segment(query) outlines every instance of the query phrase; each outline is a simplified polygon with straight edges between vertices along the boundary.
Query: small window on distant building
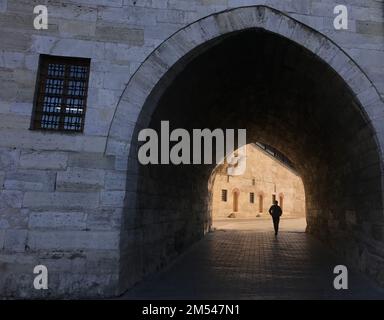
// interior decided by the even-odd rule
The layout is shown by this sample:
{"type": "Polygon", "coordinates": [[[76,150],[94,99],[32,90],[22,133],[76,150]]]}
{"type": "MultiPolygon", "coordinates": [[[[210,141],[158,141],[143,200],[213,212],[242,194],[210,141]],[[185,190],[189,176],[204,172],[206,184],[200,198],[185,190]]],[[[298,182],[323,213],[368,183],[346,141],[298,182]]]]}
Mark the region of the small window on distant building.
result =
{"type": "Polygon", "coordinates": [[[31,129],[60,131],[77,132],[82,132],[84,127],[84,119],[85,117],[90,65],[90,59],[41,55],[40,58],[38,75],[34,103],[34,109],[31,126],[31,129]]]}
{"type": "Polygon", "coordinates": [[[276,196],[274,193],[272,196],[272,205],[276,200],[276,196]]]}
{"type": "Polygon", "coordinates": [[[223,202],[227,202],[227,190],[222,190],[221,197],[221,198],[223,202]]]}
{"type": "Polygon", "coordinates": [[[255,186],[255,179],[252,179],[252,185],[255,186]]]}
{"type": "Polygon", "coordinates": [[[231,176],[227,175],[227,183],[231,182],[230,181],[230,177],[231,176]]]}
{"type": "Polygon", "coordinates": [[[252,191],[250,194],[250,203],[252,203],[253,205],[255,198],[254,200],[255,196],[254,198],[254,194],[252,191]]]}

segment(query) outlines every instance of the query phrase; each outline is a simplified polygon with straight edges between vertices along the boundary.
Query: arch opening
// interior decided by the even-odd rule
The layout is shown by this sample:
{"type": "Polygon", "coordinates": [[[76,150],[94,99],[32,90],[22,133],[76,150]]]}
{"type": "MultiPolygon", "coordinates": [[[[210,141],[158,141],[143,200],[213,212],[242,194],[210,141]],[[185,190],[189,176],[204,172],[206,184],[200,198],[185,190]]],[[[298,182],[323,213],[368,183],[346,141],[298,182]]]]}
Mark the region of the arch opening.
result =
{"type": "MultiPolygon", "coordinates": [[[[231,229],[236,228],[236,222],[241,222],[241,220],[246,220],[253,224],[257,224],[259,219],[265,223],[265,219],[269,220],[270,216],[268,210],[276,199],[283,211],[283,219],[295,219],[296,221],[291,220],[291,226],[296,222],[300,227],[295,230],[305,231],[305,195],[303,182],[292,163],[287,157],[271,147],[258,143],[251,143],[246,145],[246,151],[244,156],[246,159],[246,166],[241,174],[232,174],[228,170],[228,161],[217,165],[213,171],[209,181],[212,185],[207,188],[213,192],[212,199],[212,208],[211,212],[213,229],[216,229],[226,223],[231,223],[231,229]],[[233,193],[240,192],[240,196],[229,200],[222,194],[227,194],[228,190],[233,190],[233,193]],[[263,194],[267,194],[270,199],[267,199],[266,208],[263,204],[263,194]],[[237,210],[233,209],[237,206],[237,210]]],[[[241,227],[243,223],[238,223],[237,226],[241,227]]]]}
{"type": "MultiPolygon", "coordinates": [[[[291,159],[303,180],[306,200],[307,231],[322,239],[365,271],[370,272],[365,256],[372,245],[382,240],[380,232],[374,232],[375,227],[383,224],[381,158],[374,131],[355,95],[342,78],[328,65],[311,52],[286,38],[260,29],[246,29],[218,38],[193,52],[185,59],[189,62],[174,66],[167,72],[175,75],[164,77],[153,89],[142,109],[150,110],[150,116],[141,113],[136,131],[145,124],[159,132],[161,120],[169,121],[172,128],[184,128],[190,132],[194,129],[243,128],[247,129],[247,143],[261,142],[273,146],[291,159]]],[[[122,238],[122,251],[121,268],[123,287],[127,287],[144,276],[161,268],[211,229],[211,191],[207,187],[214,165],[139,165],[132,174],[135,180],[135,197],[134,206],[125,217],[130,223],[130,242],[122,238]]],[[[137,148],[130,148],[130,159],[137,159],[137,148]]],[[[257,194],[261,202],[266,198],[263,194],[257,194]]]]}

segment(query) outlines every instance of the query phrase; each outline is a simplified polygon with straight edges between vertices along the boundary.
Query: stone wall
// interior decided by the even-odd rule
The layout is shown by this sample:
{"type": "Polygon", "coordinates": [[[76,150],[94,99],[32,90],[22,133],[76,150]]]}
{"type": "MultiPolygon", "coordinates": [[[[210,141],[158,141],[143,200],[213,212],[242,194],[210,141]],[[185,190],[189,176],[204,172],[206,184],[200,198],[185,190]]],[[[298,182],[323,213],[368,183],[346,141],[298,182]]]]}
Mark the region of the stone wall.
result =
{"type": "MultiPolygon", "coordinates": [[[[138,204],[152,199],[152,210],[162,203],[157,194],[150,197],[137,196],[137,191],[146,181],[137,179],[138,167],[134,155],[135,141],[131,144],[141,108],[130,108],[121,112],[117,106],[139,100],[140,94],[134,95],[126,85],[132,83],[133,75],[142,76],[139,68],[154,50],[172,35],[191,23],[215,13],[242,6],[266,5],[280,11],[323,34],[334,42],[358,65],[374,87],[368,88],[361,97],[368,104],[377,103],[376,92],[383,98],[384,90],[383,2],[376,0],[344,0],[349,9],[349,30],[337,31],[333,28],[333,7],[341,1],[321,0],[127,0],[0,0],[0,251],[0,296],[32,297],[107,296],[121,293],[148,273],[166,263],[186,246],[201,237],[208,229],[204,208],[207,201],[206,190],[189,198],[188,205],[196,204],[194,213],[196,224],[187,225],[188,217],[178,224],[171,220],[162,226],[162,235],[166,235],[169,228],[173,229],[179,243],[168,242],[168,251],[161,246],[155,250],[150,245],[163,238],[155,233],[159,221],[150,216],[151,228],[146,228],[133,212],[138,204]],[[88,102],[84,134],[64,134],[29,130],[38,64],[39,54],[71,56],[92,58],[88,102]],[[33,266],[44,263],[50,271],[50,290],[38,291],[32,288],[33,266]],[[49,12],[49,30],[33,30],[33,6],[47,3],[49,12]],[[162,250],[161,257],[153,256],[158,250],[162,250]],[[142,236],[148,245],[142,246],[142,236]]],[[[365,228],[376,236],[372,246],[378,248],[376,241],[383,241],[383,226],[368,224],[365,228]]],[[[381,147],[384,137],[384,131],[379,118],[373,122],[376,127],[378,141],[381,147]]],[[[373,151],[361,155],[360,162],[376,162],[377,154],[373,151]]],[[[378,249],[374,253],[362,250],[364,256],[378,266],[378,249]]],[[[197,181],[180,192],[187,196],[197,189],[201,182],[197,181]]],[[[208,179],[207,173],[192,169],[186,177],[194,179],[196,171],[204,179],[208,179]]],[[[159,185],[163,184],[169,172],[165,169],[160,175],[159,185]]],[[[381,217],[383,211],[381,207],[372,209],[372,215],[381,217]]],[[[151,117],[151,112],[138,119],[143,123],[151,117]]],[[[377,278],[379,271],[363,266],[377,278]]],[[[369,135],[370,131],[359,138],[362,145],[369,135]]],[[[152,79],[156,78],[158,70],[149,70],[152,79]]],[[[317,190],[309,190],[309,202],[317,190]]],[[[172,59],[180,52],[176,50],[168,58],[172,59]]],[[[381,116],[381,110],[373,109],[376,115],[381,116]]],[[[311,175],[303,181],[311,184],[311,175]]],[[[310,216],[316,219],[316,207],[310,216]]],[[[314,231],[321,224],[314,223],[314,231]]],[[[201,36],[196,30],[196,40],[201,36]]],[[[143,86],[151,87],[147,81],[143,86]]],[[[157,175],[155,168],[151,174],[157,175]]]]}

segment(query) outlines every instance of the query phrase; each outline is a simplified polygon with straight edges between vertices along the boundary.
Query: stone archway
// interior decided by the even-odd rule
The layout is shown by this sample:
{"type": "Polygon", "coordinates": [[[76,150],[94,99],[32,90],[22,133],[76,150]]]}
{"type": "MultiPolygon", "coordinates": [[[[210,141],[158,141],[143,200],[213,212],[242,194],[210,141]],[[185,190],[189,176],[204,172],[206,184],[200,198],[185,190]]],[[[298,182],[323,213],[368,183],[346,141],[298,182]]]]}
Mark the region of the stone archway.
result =
{"type": "MultiPolygon", "coordinates": [[[[298,106],[291,115],[300,118],[302,128],[298,131],[292,127],[293,118],[275,104],[270,113],[258,114],[264,121],[251,126],[244,115],[237,117],[227,108],[229,122],[205,122],[195,117],[190,125],[248,126],[251,138],[267,142],[287,154],[300,165],[306,187],[308,230],[318,236],[329,240],[330,244],[354,260],[359,261],[359,267],[376,278],[380,277],[375,258],[380,252],[376,249],[381,245],[382,201],[382,160],[381,156],[384,139],[380,122],[383,117],[384,106],[374,86],[361,69],[333,42],[314,30],[275,10],[264,6],[253,6],[229,10],[206,17],[180,30],[165,41],[145,60],[128,84],[121,98],[110,129],[106,153],[120,159],[128,157],[127,188],[120,245],[120,291],[124,290],[147,274],[161,267],[209,230],[210,218],[207,214],[207,201],[206,190],[196,188],[208,179],[211,168],[201,169],[192,166],[188,169],[160,166],[152,169],[142,168],[137,165],[137,134],[142,128],[151,127],[156,128],[156,122],[172,114],[177,126],[185,124],[175,108],[167,109],[166,104],[174,106],[176,100],[189,104],[177,94],[177,90],[187,88],[188,81],[192,81],[189,66],[202,56],[200,64],[207,68],[203,57],[211,54],[216,58],[214,48],[222,47],[231,50],[231,42],[240,45],[246,51],[245,37],[253,37],[267,48],[271,43],[291,52],[288,56],[292,58],[298,53],[302,59],[296,68],[285,60],[278,65],[283,68],[287,63],[284,76],[296,75],[300,85],[305,86],[305,79],[312,81],[314,86],[306,91],[289,92],[278,86],[291,101],[285,107],[298,106]],[[282,117],[287,121],[279,123],[285,134],[271,135],[272,122],[282,117]],[[311,116],[310,110],[315,111],[316,121],[309,125],[300,117],[301,111],[311,116]],[[332,131],[321,133],[328,115],[332,120],[332,131]],[[360,185],[355,194],[348,186],[356,184],[360,185]],[[313,110],[307,106],[311,99],[316,102],[313,110]],[[336,131],[347,122],[351,127],[336,131]],[[343,246],[338,246],[340,238],[345,240],[343,246]],[[181,216],[186,210],[190,211],[188,217],[181,216]],[[336,100],[336,108],[328,107],[336,100]],[[316,78],[316,72],[322,75],[320,80],[316,78]],[[316,143],[320,143],[323,147],[318,149],[316,143]],[[328,192],[326,186],[335,192],[328,192]]],[[[252,98],[252,91],[243,91],[244,96],[252,98]]],[[[246,111],[245,106],[253,100],[242,101],[246,111]]],[[[275,70],[272,76],[276,76],[280,70],[275,70]]],[[[268,57],[268,51],[260,57],[268,57]]]]}

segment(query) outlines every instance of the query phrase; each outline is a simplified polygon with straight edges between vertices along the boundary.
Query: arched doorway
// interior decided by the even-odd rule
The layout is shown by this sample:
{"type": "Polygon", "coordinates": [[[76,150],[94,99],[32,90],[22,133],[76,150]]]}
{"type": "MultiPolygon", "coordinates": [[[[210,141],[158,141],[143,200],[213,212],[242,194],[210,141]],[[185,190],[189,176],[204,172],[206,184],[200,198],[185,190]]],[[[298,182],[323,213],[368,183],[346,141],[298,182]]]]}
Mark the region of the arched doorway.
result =
{"type": "Polygon", "coordinates": [[[258,197],[258,202],[259,214],[262,214],[264,211],[264,194],[261,192],[259,192],[258,197]]]}
{"type": "Polygon", "coordinates": [[[282,209],[283,211],[284,209],[284,195],[285,194],[281,193],[279,195],[279,204],[282,209]]]}
{"type": "Polygon", "coordinates": [[[278,12],[267,7],[257,6],[232,10],[205,18],[187,27],[170,38],[147,59],[130,82],[122,98],[110,131],[107,154],[129,157],[126,205],[121,240],[121,287],[126,288],[150,272],[157,270],[209,230],[210,224],[207,182],[213,168],[209,166],[161,166],[143,167],[137,165],[137,135],[140,129],[150,127],[158,130],[161,119],[169,119],[173,128],[247,128],[249,142],[259,141],[267,143],[289,156],[301,172],[306,191],[308,231],[328,241],[362,268],[368,268],[364,255],[367,249],[378,254],[379,243],[376,234],[369,231],[383,222],[382,193],[382,171],[381,150],[375,130],[377,116],[383,106],[374,87],[353,61],[332,42],[317,32],[278,12]],[[129,130],[125,125],[133,120],[135,125],[129,130]],[[377,247],[368,245],[373,241],[377,247]],[[349,239],[343,243],[338,239],[349,239]]]}
{"type": "Polygon", "coordinates": [[[236,213],[239,211],[239,201],[240,191],[238,189],[234,189],[233,192],[233,212],[236,213]]]}

